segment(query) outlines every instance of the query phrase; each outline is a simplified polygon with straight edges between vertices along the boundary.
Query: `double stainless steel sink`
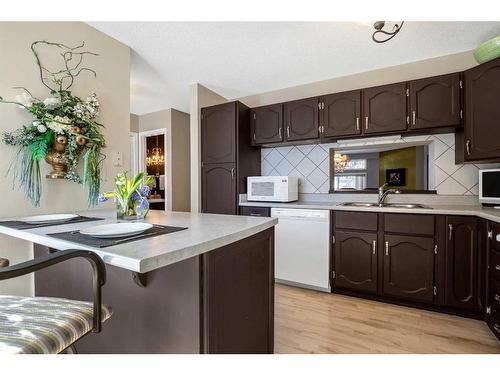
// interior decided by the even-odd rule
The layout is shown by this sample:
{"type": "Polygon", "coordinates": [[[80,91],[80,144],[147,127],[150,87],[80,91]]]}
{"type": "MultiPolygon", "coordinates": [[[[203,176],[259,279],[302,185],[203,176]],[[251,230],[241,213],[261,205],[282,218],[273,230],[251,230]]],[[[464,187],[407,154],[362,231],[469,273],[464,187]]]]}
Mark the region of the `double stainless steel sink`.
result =
{"type": "Polygon", "coordinates": [[[416,204],[408,203],[410,204],[402,203],[385,203],[381,205],[377,204],[378,203],[360,202],[347,202],[339,204],[343,206],[360,207],[382,207],[393,208],[416,209],[430,209],[432,208],[421,204],[416,204]]]}

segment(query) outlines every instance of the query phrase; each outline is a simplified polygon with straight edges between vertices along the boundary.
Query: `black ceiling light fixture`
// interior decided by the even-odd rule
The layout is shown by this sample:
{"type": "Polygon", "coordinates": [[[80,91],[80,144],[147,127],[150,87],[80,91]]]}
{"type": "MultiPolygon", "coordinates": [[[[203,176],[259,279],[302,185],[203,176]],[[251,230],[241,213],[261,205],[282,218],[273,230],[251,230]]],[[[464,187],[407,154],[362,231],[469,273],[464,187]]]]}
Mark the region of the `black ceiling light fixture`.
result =
{"type": "Polygon", "coordinates": [[[398,34],[402,27],[404,23],[402,20],[400,24],[396,23],[395,23],[392,29],[392,31],[387,31],[383,30],[383,29],[385,25],[385,21],[376,21],[373,26],[375,30],[372,36],[373,41],[377,43],[383,43],[388,41],[395,37],[398,34]]]}

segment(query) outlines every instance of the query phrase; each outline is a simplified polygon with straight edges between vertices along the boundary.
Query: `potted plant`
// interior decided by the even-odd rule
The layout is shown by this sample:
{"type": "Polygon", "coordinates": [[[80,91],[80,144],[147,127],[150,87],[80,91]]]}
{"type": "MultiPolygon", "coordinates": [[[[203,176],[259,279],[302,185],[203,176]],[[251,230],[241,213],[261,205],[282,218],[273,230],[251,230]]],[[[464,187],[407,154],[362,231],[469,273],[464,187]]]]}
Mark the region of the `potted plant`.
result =
{"type": "Polygon", "coordinates": [[[114,198],[116,203],[117,218],[127,220],[142,219],[146,216],[149,210],[149,204],[148,197],[151,191],[151,186],[154,181],[153,177],[147,175],[142,171],[132,178],[129,178],[127,172],[119,173],[119,174],[115,178],[115,190],[103,193],[99,197],[99,202],[104,202],[111,198],[114,198]]]}

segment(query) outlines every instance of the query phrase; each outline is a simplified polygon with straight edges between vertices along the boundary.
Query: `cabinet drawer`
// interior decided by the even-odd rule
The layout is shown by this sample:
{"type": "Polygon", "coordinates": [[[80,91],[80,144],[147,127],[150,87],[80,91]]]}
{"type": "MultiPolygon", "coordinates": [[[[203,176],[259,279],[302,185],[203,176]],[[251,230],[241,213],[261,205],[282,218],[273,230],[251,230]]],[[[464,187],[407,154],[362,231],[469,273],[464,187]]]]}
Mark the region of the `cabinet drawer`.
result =
{"type": "Polygon", "coordinates": [[[349,211],[343,212],[339,211],[335,213],[335,228],[350,229],[368,231],[377,231],[378,227],[378,217],[377,213],[369,212],[357,212],[349,211]]]}
{"type": "Polygon", "coordinates": [[[257,207],[241,206],[240,209],[240,215],[243,216],[251,216],[266,217],[270,217],[270,208],[268,207],[257,207]]]}
{"type": "Polygon", "coordinates": [[[385,232],[409,234],[425,235],[434,236],[435,227],[434,229],[435,219],[434,215],[405,214],[384,214],[384,218],[385,232]]]}
{"type": "Polygon", "coordinates": [[[500,282],[496,280],[492,279],[490,281],[490,301],[491,305],[495,307],[496,309],[500,311],[500,282]]]}
{"type": "Polygon", "coordinates": [[[494,250],[491,250],[490,255],[490,278],[493,279],[498,280],[496,281],[500,282],[500,253],[494,250]]]}
{"type": "Polygon", "coordinates": [[[498,253],[500,253],[500,239],[499,237],[497,241],[497,236],[500,236],[500,224],[495,223],[491,223],[491,228],[493,236],[492,237],[491,243],[491,247],[496,250],[497,250],[498,253]]]}

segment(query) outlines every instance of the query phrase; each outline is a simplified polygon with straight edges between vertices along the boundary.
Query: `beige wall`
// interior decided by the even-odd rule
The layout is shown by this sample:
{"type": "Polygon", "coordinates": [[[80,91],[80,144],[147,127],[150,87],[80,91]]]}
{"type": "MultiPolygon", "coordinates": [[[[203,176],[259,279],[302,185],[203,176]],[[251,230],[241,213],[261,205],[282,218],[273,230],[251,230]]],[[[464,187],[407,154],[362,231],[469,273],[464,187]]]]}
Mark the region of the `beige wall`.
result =
{"type": "Polygon", "coordinates": [[[428,77],[443,74],[462,71],[478,64],[474,60],[471,50],[466,52],[429,59],[411,63],[365,72],[307,84],[259,94],[240,98],[239,100],[248,106],[253,107],[298,99],[368,87],[428,77]]]}
{"type": "Polygon", "coordinates": [[[130,117],[130,131],[133,132],[138,133],[139,131],[139,116],[134,114],[131,114],[130,117]]]}
{"type": "Polygon", "coordinates": [[[200,212],[201,210],[201,155],[201,134],[200,130],[201,126],[201,108],[204,107],[224,103],[228,100],[198,83],[190,86],[190,123],[191,165],[191,212],[200,212]]]}
{"type": "MultiPolygon", "coordinates": [[[[72,88],[73,93],[84,98],[92,91],[96,92],[100,98],[101,108],[100,122],[105,125],[104,132],[107,143],[104,153],[108,156],[104,163],[104,173],[103,190],[111,188],[115,174],[129,168],[130,150],[129,144],[130,112],[129,108],[130,96],[130,51],[128,47],[101,33],[84,23],[74,22],[57,23],[53,22],[40,23],[0,22],[0,95],[7,99],[13,98],[20,91],[11,88],[15,86],[25,86],[36,96],[42,98],[47,97],[49,93],[39,80],[38,70],[30,50],[30,44],[38,39],[64,43],[71,46],[79,45],[84,40],[89,50],[98,53],[99,57],[89,57],[88,63],[97,73],[97,78],[83,72],[72,88]],[[124,163],[123,167],[113,167],[111,154],[117,151],[122,152],[124,163]]],[[[35,208],[24,198],[24,194],[18,189],[12,189],[12,176],[5,175],[15,148],[0,144],[0,195],[2,199],[0,214],[1,218],[25,215],[59,212],[70,212],[87,209],[86,192],[81,186],[64,180],[51,180],[43,179],[43,190],[40,208],[35,208]]],[[[17,106],[0,104],[0,132],[13,130],[31,121],[31,116],[17,106]]],[[[19,262],[32,256],[30,243],[3,237],[1,237],[0,256],[10,258],[12,262],[19,262]]],[[[0,293],[31,294],[33,285],[30,277],[11,281],[0,282],[0,293]]],[[[49,166],[42,162],[42,171],[43,177],[49,170],[49,166]]]]}
{"type": "Polygon", "coordinates": [[[165,173],[166,187],[166,206],[168,210],[179,211],[190,211],[190,127],[188,114],[174,109],[173,108],[137,116],[131,115],[137,117],[137,128],[139,133],[148,131],[161,130],[165,131],[166,155],[166,169],[165,173]]]}

